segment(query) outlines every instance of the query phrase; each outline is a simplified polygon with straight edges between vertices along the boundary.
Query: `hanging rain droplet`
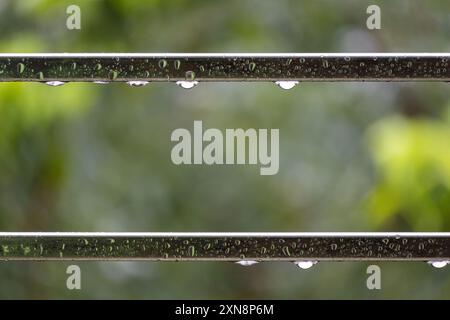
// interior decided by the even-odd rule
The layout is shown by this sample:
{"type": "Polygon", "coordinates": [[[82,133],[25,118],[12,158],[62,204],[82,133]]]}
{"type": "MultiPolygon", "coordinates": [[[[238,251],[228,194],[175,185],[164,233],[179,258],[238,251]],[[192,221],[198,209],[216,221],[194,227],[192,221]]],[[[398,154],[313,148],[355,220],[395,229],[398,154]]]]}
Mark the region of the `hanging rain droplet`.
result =
{"type": "Polygon", "coordinates": [[[281,88],[285,90],[288,90],[293,88],[300,83],[298,82],[300,81],[276,81],[275,84],[281,88]]]}
{"type": "Polygon", "coordinates": [[[256,67],[256,63],[254,62],[250,62],[249,65],[249,69],[250,71],[254,71],[256,67]]]}
{"type": "Polygon", "coordinates": [[[141,87],[145,86],[150,82],[148,81],[128,81],[127,84],[132,87],[141,87]]]}
{"type": "Polygon", "coordinates": [[[56,81],[49,81],[45,83],[47,84],[47,85],[55,87],[58,86],[64,85],[65,83],[66,82],[56,81]]]}
{"type": "Polygon", "coordinates": [[[190,89],[194,87],[198,84],[198,81],[177,81],[176,84],[181,87],[185,89],[190,89]]]}
{"type": "Polygon", "coordinates": [[[181,65],[181,61],[179,60],[175,60],[174,62],[174,66],[176,70],[179,70],[181,65]]]}
{"type": "Polygon", "coordinates": [[[448,265],[449,263],[450,265],[450,261],[429,261],[428,264],[436,268],[442,268],[448,265]]]}
{"type": "Polygon", "coordinates": [[[251,266],[259,263],[258,261],[252,260],[240,260],[242,261],[237,261],[236,264],[238,264],[242,266],[251,266]]]}
{"type": "Polygon", "coordinates": [[[319,262],[316,261],[297,261],[293,263],[298,267],[302,269],[308,269],[312,267],[313,266],[319,262]]]}

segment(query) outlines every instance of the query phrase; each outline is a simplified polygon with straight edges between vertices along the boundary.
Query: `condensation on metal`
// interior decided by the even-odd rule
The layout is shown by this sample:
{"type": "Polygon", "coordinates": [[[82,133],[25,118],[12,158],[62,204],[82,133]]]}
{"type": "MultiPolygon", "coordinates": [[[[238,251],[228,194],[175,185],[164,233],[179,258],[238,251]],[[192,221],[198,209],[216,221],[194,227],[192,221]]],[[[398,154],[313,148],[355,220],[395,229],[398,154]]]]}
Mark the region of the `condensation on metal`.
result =
{"type": "Polygon", "coordinates": [[[69,82],[103,81],[114,82],[137,81],[450,81],[450,53],[428,53],[414,54],[406,53],[384,54],[237,54],[121,54],[0,54],[0,82],[19,81],[48,82],[54,81],[69,82]]]}
{"type": "Polygon", "coordinates": [[[362,260],[425,261],[450,261],[450,233],[12,233],[2,232],[0,236],[0,260],[150,260],[183,261],[211,260],[234,261],[248,260],[261,261],[295,261],[304,260],[319,261],[328,260],[333,261],[362,260]]]}

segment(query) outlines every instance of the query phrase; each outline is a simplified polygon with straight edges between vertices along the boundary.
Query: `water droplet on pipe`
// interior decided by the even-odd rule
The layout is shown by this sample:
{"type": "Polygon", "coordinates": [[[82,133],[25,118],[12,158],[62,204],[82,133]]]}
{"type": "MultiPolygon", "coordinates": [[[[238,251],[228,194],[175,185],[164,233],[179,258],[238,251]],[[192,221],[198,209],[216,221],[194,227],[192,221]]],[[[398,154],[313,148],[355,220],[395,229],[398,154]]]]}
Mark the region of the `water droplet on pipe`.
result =
{"type": "Polygon", "coordinates": [[[308,269],[312,267],[319,262],[315,261],[297,261],[293,263],[298,267],[302,269],[308,269]]]}
{"type": "Polygon", "coordinates": [[[177,81],[176,84],[181,87],[185,89],[190,89],[194,87],[198,84],[198,81],[177,81]]]}
{"type": "Polygon", "coordinates": [[[132,87],[140,87],[145,86],[150,82],[148,81],[128,81],[127,84],[132,87]]]}
{"type": "Polygon", "coordinates": [[[285,90],[288,90],[293,88],[300,83],[297,81],[276,81],[275,84],[281,88],[285,90]]]}
{"type": "Polygon", "coordinates": [[[258,261],[252,260],[241,260],[243,261],[239,261],[235,263],[238,264],[242,266],[251,266],[259,263],[258,261]]]}
{"type": "Polygon", "coordinates": [[[65,84],[65,82],[57,81],[49,81],[45,83],[47,84],[47,85],[55,87],[57,86],[61,86],[65,84]]]}
{"type": "Polygon", "coordinates": [[[450,261],[430,261],[427,263],[435,268],[443,268],[449,264],[450,264],[450,261]]]}

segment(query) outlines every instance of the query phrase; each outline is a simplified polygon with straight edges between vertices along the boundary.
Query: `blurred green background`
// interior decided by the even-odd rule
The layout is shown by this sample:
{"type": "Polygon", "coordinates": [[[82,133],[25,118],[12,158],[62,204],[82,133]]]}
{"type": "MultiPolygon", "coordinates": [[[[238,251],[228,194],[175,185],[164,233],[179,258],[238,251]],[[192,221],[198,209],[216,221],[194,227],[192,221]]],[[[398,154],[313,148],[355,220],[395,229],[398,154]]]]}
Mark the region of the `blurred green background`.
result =
{"type": "MultiPolygon", "coordinates": [[[[120,83],[105,85],[72,83],[57,88],[35,83],[1,83],[0,88],[0,231],[450,231],[450,100],[449,83],[304,83],[287,92],[270,83],[201,83],[193,90],[184,90],[171,83],[154,83],[142,88],[132,88],[120,83]],[[274,176],[259,176],[259,166],[174,166],[170,159],[170,133],[177,128],[192,128],[193,120],[202,120],[205,128],[280,128],[280,172],[274,176]]],[[[232,0],[228,1],[50,0],[0,0],[0,52],[446,52],[450,51],[450,3],[446,1],[360,1],[354,0],[280,1],[232,0]],[[375,3],[381,7],[382,30],[370,31],[366,29],[366,7],[375,3]],[[71,3],[81,6],[82,29],[70,31],[66,29],[66,9],[71,3]]],[[[409,298],[450,298],[450,268],[437,270],[424,263],[382,263],[382,291],[369,291],[366,287],[366,269],[369,263],[320,263],[306,272],[288,263],[266,263],[247,268],[230,263],[177,263],[127,262],[79,263],[82,270],[82,291],[66,290],[66,262],[0,262],[0,298],[409,298]]]]}

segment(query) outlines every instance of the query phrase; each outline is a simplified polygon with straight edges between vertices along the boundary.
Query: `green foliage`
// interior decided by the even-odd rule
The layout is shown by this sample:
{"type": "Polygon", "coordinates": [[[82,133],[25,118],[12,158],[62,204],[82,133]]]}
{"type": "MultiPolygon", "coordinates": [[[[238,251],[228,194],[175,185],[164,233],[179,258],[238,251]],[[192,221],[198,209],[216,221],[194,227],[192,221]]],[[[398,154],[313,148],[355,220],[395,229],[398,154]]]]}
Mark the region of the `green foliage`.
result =
{"type": "Polygon", "coordinates": [[[448,211],[450,207],[450,124],[449,120],[411,119],[397,116],[381,120],[370,129],[369,136],[371,150],[379,172],[379,182],[370,198],[370,208],[373,214],[373,221],[379,227],[396,216],[401,216],[413,230],[426,231],[444,231],[450,229],[450,216],[448,211]]]}
{"type": "Polygon", "coordinates": [[[43,84],[35,83],[31,84],[21,83],[13,83],[9,84],[1,84],[0,89],[0,148],[7,146],[16,137],[22,133],[36,126],[47,126],[54,121],[60,121],[65,117],[72,117],[95,103],[92,85],[80,84],[68,84],[60,88],[55,88],[47,87],[43,84]]]}

